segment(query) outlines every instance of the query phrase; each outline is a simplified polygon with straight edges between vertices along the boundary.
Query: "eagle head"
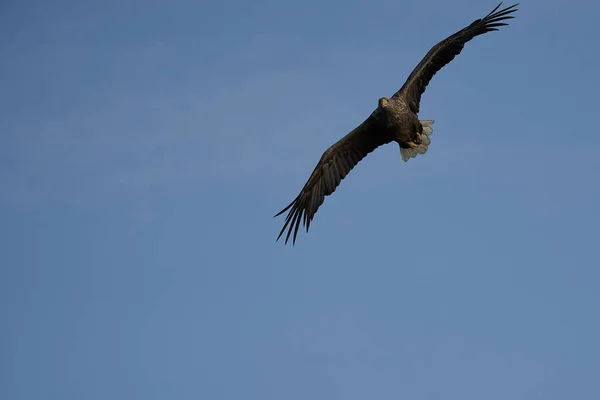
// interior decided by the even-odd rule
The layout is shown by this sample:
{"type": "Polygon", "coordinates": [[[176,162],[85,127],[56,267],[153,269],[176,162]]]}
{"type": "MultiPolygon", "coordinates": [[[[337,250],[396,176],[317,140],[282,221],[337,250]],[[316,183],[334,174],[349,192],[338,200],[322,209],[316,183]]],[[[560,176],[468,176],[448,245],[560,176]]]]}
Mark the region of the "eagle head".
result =
{"type": "Polygon", "coordinates": [[[378,100],[378,107],[384,109],[388,107],[390,98],[383,97],[378,100]]]}

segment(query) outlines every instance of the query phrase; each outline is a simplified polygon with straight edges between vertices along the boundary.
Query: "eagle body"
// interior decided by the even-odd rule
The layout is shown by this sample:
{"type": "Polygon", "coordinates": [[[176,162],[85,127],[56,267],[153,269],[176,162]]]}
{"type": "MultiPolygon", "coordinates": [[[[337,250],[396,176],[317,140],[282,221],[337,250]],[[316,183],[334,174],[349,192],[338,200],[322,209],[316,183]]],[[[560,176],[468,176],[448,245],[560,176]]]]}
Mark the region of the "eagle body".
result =
{"type": "Polygon", "coordinates": [[[412,112],[403,99],[399,98],[396,99],[380,98],[377,110],[375,111],[383,126],[379,128],[388,131],[393,140],[397,142],[401,148],[411,148],[415,145],[421,143],[420,135],[423,130],[422,126],[416,114],[412,112]]]}
{"type": "Polygon", "coordinates": [[[419,120],[418,116],[421,98],[431,80],[436,73],[460,54],[465,44],[475,37],[493,31],[507,24],[502,21],[514,18],[511,14],[516,11],[517,4],[498,10],[502,2],[487,15],[475,21],[433,46],[411,73],[401,88],[389,98],[383,97],[379,99],[377,108],[357,127],[325,151],[303,188],[294,200],[276,215],[289,211],[277,240],[287,231],[285,243],[289,240],[293,231],[293,243],[295,243],[300,224],[305,226],[307,232],[316,213],[326,197],[332,194],[343,179],[364,157],[380,146],[393,142],[399,145],[401,156],[404,161],[426,153],[431,142],[429,137],[432,133],[433,120],[419,120]]]}

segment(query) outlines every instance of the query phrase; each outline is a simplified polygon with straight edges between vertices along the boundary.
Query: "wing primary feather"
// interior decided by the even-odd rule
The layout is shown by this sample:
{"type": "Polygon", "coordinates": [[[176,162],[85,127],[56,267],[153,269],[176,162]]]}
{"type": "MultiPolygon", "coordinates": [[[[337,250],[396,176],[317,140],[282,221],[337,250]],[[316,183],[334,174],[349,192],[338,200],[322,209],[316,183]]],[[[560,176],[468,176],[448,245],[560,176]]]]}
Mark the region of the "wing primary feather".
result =
{"type": "Polygon", "coordinates": [[[303,214],[302,222],[305,226],[307,222],[307,217],[310,210],[310,207],[312,207],[312,200],[314,195],[314,191],[313,193],[311,193],[308,204],[310,204],[309,205],[303,214]]]}
{"type": "Polygon", "coordinates": [[[293,208],[287,216],[284,222],[284,225],[278,236],[277,240],[279,240],[279,239],[284,232],[289,223],[291,218],[293,214],[293,208]]]}
{"type": "MultiPolygon", "coordinates": [[[[304,226],[306,227],[306,232],[308,232],[311,220],[312,210],[309,216],[309,213],[310,212],[305,212],[305,222],[304,226]]],[[[313,198],[311,201],[311,211],[312,209],[313,210],[317,208],[315,207],[316,201],[316,194],[313,194],[313,198]]]]}
{"type": "MultiPolygon", "coordinates": [[[[282,232],[289,228],[290,230],[292,225],[293,227],[293,219],[296,213],[296,207],[294,206],[290,211],[290,212],[286,221],[283,229],[282,232]]],[[[289,232],[287,236],[289,237],[289,232]]]]}
{"type": "Polygon", "coordinates": [[[297,236],[298,231],[300,226],[300,214],[303,212],[301,211],[296,220],[295,225],[293,239],[292,244],[296,244],[295,243],[297,236]]]}
{"type": "Polygon", "coordinates": [[[291,234],[294,229],[295,225],[297,225],[297,221],[299,217],[299,213],[297,208],[295,208],[294,211],[293,216],[291,220],[291,223],[289,227],[285,242],[286,243],[288,242],[291,234]]]}
{"type": "Polygon", "coordinates": [[[292,230],[293,230],[294,222],[295,219],[297,214],[294,212],[292,215],[292,220],[291,218],[290,223],[286,237],[285,241],[286,245],[290,237],[292,230]]]}
{"type": "Polygon", "coordinates": [[[293,201],[286,207],[275,215],[274,217],[276,217],[282,214],[295,204],[296,199],[293,201]]]}
{"type": "Polygon", "coordinates": [[[487,16],[486,14],[486,18],[493,14],[502,4],[504,2],[500,2],[487,16]]]}

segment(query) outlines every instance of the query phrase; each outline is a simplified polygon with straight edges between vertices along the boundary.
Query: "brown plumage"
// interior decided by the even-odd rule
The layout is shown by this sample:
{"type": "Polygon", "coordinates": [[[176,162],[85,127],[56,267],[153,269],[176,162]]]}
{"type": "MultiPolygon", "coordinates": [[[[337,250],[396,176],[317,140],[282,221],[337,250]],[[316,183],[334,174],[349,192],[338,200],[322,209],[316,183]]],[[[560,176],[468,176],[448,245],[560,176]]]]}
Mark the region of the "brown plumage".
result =
{"type": "Polygon", "coordinates": [[[325,197],[333,193],[344,177],[368,154],[380,146],[394,141],[399,144],[402,157],[404,161],[426,152],[430,143],[431,128],[432,120],[419,120],[418,115],[421,97],[433,76],[461,52],[465,44],[476,36],[495,30],[507,24],[500,22],[515,17],[508,15],[517,10],[516,4],[498,11],[501,3],[485,17],[477,20],[434,46],[411,73],[401,89],[390,98],[380,98],[377,107],[365,121],[336,143],[326,150],[303,188],[294,201],[276,215],[276,217],[289,210],[283,227],[277,239],[288,229],[285,241],[287,243],[292,233],[294,245],[301,221],[308,231],[311,222],[325,197]]]}

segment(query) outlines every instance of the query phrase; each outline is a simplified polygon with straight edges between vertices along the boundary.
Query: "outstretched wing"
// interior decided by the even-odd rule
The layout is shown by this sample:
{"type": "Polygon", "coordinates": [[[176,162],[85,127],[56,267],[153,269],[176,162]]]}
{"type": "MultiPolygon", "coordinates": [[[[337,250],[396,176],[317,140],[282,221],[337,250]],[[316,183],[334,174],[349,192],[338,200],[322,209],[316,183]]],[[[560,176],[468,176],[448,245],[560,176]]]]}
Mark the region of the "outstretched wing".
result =
{"type": "Polygon", "coordinates": [[[515,9],[518,4],[496,11],[503,4],[501,3],[485,17],[475,21],[468,26],[435,45],[427,54],[412,72],[407,80],[400,90],[394,94],[393,98],[403,97],[406,102],[414,113],[418,113],[421,96],[432,78],[438,71],[454,59],[462,50],[465,44],[476,36],[484,34],[490,31],[496,31],[499,27],[509,24],[500,22],[515,17],[508,15],[518,10],[515,9]]]}
{"type": "Polygon", "coordinates": [[[293,243],[294,245],[301,220],[308,231],[312,219],[323,202],[325,197],[333,193],[344,177],[368,154],[380,146],[392,141],[393,137],[378,125],[376,111],[360,125],[325,151],[313,172],[298,196],[284,209],[274,216],[278,216],[289,210],[285,223],[277,239],[281,237],[285,230],[289,229],[284,243],[287,243],[293,230],[293,243]]]}

